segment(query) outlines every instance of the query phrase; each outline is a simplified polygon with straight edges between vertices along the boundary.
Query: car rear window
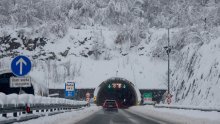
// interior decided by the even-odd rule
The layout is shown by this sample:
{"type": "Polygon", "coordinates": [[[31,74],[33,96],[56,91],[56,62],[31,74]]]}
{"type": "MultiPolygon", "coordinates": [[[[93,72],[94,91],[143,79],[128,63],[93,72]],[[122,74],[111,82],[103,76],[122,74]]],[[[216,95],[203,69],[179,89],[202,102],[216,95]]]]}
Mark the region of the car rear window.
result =
{"type": "Polygon", "coordinates": [[[116,106],[116,102],[114,101],[106,101],[106,105],[111,105],[116,106]]]}

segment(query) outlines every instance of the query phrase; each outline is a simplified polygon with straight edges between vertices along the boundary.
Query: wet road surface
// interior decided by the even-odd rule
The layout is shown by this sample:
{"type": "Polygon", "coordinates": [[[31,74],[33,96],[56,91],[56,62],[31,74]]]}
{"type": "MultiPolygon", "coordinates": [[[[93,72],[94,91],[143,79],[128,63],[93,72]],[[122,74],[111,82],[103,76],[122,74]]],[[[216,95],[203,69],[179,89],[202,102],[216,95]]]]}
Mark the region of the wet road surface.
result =
{"type": "Polygon", "coordinates": [[[120,110],[117,112],[105,112],[102,110],[101,110],[86,118],[76,123],[77,124],[160,124],[160,123],[151,119],[145,118],[135,114],[122,109],[118,109],[120,110]]]}

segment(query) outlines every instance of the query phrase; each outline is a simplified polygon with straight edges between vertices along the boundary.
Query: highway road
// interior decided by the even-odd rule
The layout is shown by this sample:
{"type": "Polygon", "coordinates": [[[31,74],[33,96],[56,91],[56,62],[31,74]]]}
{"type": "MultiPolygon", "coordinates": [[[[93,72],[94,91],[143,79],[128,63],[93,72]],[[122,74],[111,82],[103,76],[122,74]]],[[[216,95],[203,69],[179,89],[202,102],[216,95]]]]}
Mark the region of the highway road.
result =
{"type": "Polygon", "coordinates": [[[160,124],[159,122],[148,118],[142,117],[133,113],[127,111],[120,108],[118,112],[105,112],[102,110],[101,110],[86,118],[76,123],[77,124],[160,124]]]}

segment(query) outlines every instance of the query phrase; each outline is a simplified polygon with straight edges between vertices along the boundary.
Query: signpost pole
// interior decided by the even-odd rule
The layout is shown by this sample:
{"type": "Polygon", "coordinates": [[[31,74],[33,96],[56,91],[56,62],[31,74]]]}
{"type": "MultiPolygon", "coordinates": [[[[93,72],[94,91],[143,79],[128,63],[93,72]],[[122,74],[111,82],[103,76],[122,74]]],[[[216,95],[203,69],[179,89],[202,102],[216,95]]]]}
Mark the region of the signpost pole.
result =
{"type": "Polygon", "coordinates": [[[170,54],[171,50],[170,41],[170,35],[169,37],[170,33],[170,29],[168,27],[168,46],[167,50],[168,60],[168,90],[167,99],[167,103],[170,104],[171,103],[171,99],[172,95],[170,93],[170,54]]]}
{"type": "Polygon", "coordinates": [[[168,84],[167,87],[167,98],[169,102],[166,103],[170,104],[171,103],[171,99],[172,95],[170,93],[170,54],[171,50],[170,41],[170,35],[169,37],[170,33],[170,29],[168,27],[168,40],[167,38],[168,42],[167,40],[168,45],[164,47],[166,51],[168,58],[168,72],[167,77],[168,75],[167,84],[168,84]]]}
{"type": "Polygon", "coordinates": [[[168,30],[168,52],[167,50],[168,58],[168,94],[170,94],[170,58],[169,57],[171,56],[169,56],[171,48],[170,47],[169,31],[169,27],[168,30]]]}

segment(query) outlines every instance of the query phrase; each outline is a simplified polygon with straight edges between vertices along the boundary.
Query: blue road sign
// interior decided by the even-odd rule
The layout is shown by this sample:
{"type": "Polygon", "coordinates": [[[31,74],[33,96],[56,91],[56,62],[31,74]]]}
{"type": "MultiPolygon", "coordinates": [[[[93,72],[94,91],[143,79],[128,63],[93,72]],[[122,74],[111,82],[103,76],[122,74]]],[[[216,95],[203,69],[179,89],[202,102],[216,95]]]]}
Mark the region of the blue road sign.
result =
{"type": "Polygon", "coordinates": [[[73,82],[66,82],[65,85],[65,96],[68,97],[74,97],[75,93],[75,83],[73,82]]]}
{"type": "Polygon", "coordinates": [[[24,76],[28,74],[30,72],[31,68],[31,63],[30,59],[25,56],[18,56],[14,58],[11,63],[11,70],[13,73],[14,74],[18,76],[24,76]]]}

